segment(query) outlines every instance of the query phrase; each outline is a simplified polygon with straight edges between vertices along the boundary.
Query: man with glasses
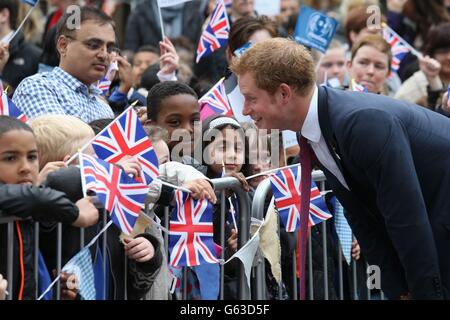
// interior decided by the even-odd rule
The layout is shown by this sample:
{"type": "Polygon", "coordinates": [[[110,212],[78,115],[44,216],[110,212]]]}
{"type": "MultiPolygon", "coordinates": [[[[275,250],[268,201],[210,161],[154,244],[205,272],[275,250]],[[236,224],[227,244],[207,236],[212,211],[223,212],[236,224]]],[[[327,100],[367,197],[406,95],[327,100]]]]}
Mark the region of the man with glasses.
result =
{"type": "Polygon", "coordinates": [[[119,68],[119,74],[122,80],[131,75],[131,66],[125,59],[119,55],[116,46],[114,24],[111,18],[99,10],[92,8],[70,7],[77,10],[68,10],[59,21],[57,27],[56,45],[60,58],[59,67],[54,68],[52,72],[36,74],[23,80],[14,93],[13,100],[16,104],[30,119],[45,114],[68,114],[78,117],[88,123],[99,118],[113,118],[114,114],[107,102],[101,95],[101,91],[96,86],[97,82],[105,75],[112,60],[117,60],[119,68]]]}

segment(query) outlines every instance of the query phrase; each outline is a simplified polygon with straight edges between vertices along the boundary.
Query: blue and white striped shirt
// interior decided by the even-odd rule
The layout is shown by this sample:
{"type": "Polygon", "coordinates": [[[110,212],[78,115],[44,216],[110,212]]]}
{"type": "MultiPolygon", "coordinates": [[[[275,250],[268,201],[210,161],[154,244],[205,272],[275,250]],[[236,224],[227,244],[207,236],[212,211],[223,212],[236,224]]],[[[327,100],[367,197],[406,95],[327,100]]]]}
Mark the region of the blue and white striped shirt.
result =
{"type": "Polygon", "coordinates": [[[114,118],[114,114],[111,108],[101,95],[101,91],[91,84],[90,88],[74,77],[57,66],[50,72],[39,73],[24,79],[16,89],[13,97],[13,101],[17,106],[29,119],[48,114],[65,114],[75,116],[88,123],[94,120],[104,118],[114,118]]]}

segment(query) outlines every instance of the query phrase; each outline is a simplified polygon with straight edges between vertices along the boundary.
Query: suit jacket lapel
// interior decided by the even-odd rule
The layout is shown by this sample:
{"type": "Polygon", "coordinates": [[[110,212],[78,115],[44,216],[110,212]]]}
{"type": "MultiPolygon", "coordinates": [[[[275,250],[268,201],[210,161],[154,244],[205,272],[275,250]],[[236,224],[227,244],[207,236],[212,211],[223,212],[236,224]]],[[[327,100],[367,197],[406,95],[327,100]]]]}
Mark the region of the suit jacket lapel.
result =
{"type": "Polygon", "coordinates": [[[318,111],[319,123],[321,131],[323,135],[328,148],[338,167],[341,172],[344,173],[342,164],[337,143],[334,135],[331,129],[331,125],[329,111],[328,101],[326,88],[319,86],[318,91],[318,111]]]}

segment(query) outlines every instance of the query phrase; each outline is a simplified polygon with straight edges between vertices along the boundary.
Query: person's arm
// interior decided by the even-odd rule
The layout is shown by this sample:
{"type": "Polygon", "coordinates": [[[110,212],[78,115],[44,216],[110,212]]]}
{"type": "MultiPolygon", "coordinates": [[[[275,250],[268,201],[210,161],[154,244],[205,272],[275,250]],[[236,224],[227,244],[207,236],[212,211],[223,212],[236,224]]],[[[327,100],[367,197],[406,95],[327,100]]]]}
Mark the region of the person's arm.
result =
{"type": "Polygon", "coordinates": [[[143,240],[150,243],[153,250],[152,257],[144,262],[139,262],[138,259],[128,259],[128,272],[127,276],[128,280],[127,282],[128,286],[127,291],[129,299],[134,300],[142,298],[150,289],[160,269],[163,262],[163,256],[161,250],[161,244],[157,238],[147,233],[144,233],[137,236],[134,241],[140,238],[144,238],[143,240]]]}
{"type": "MultiPolygon", "coordinates": [[[[381,270],[382,282],[387,283],[388,279],[398,283],[397,288],[401,286],[399,268],[403,268],[409,294],[415,299],[443,299],[436,291],[436,283],[440,285],[440,276],[438,258],[433,236],[424,199],[412,156],[410,142],[400,121],[388,113],[378,110],[364,109],[355,113],[348,119],[343,146],[345,153],[349,155],[354,166],[359,167],[366,175],[363,179],[370,182],[368,188],[373,189],[376,195],[376,205],[383,218],[380,223],[372,224],[357,218],[355,213],[348,222],[352,225],[356,223],[360,234],[356,234],[361,246],[363,254],[367,257],[371,264],[377,264],[381,270]],[[364,223],[366,232],[362,231],[364,223]]],[[[398,297],[408,292],[397,292],[398,297]]]]}
{"type": "Polygon", "coordinates": [[[85,198],[79,200],[75,204],[68,199],[64,193],[45,187],[36,187],[24,185],[12,185],[2,184],[0,187],[0,210],[3,215],[12,216],[16,216],[23,219],[30,217],[39,222],[53,222],[55,221],[74,225],[80,227],[86,227],[95,224],[98,219],[98,212],[89,199],[85,198]]]}
{"type": "MultiPolygon", "coordinates": [[[[178,162],[169,162],[159,165],[160,179],[177,186],[182,186],[192,191],[192,196],[196,199],[200,198],[204,196],[213,203],[217,201],[213,188],[212,182],[199,171],[192,167],[178,162]]],[[[169,205],[173,199],[173,188],[163,185],[159,179],[155,179],[149,186],[150,188],[146,199],[146,203],[155,203],[163,205],[169,205]]]]}

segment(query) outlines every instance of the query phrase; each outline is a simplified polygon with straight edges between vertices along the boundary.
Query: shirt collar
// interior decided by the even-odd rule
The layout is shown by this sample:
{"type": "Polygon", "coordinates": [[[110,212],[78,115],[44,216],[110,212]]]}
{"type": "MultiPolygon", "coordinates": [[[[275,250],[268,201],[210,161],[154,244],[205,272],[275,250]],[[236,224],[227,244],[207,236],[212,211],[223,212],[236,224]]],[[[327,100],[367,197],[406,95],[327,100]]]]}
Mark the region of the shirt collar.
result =
{"type": "Polygon", "coordinates": [[[73,76],[59,67],[55,67],[52,71],[55,77],[65,84],[74,91],[77,92],[82,92],[86,94],[89,94],[90,90],[89,91],[90,88],[73,76]]]}
{"type": "Polygon", "coordinates": [[[313,95],[310,104],[309,109],[301,130],[301,135],[306,138],[306,139],[315,143],[319,142],[321,136],[321,132],[319,123],[318,114],[318,88],[319,87],[315,86],[313,95]]]}

